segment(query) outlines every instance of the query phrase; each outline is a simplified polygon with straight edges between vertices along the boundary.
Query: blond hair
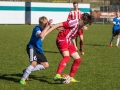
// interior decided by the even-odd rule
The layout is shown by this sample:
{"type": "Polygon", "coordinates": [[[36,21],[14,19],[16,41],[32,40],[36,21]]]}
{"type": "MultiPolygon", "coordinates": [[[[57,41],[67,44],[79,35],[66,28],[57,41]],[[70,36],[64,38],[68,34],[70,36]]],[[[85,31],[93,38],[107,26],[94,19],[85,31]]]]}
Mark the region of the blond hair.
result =
{"type": "Polygon", "coordinates": [[[43,16],[39,18],[39,24],[42,29],[44,29],[48,23],[48,19],[44,16],[43,16]]]}

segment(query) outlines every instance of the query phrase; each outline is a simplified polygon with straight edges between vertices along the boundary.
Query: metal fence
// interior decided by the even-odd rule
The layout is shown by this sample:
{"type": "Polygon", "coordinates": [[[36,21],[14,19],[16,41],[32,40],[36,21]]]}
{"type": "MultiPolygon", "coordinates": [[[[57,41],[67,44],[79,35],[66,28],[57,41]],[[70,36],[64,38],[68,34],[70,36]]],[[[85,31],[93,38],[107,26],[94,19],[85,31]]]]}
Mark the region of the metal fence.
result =
{"type": "Polygon", "coordinates": [[[106,6],[102,5],[102,6],[94,8],[91,8],[91,12],[95,18],[95,23],[104,23],[102,24],[107,23],[111,23],[114,17],[116,17],[116,13],[119,12],[120,12],[120,5],[110,5],[106,6]]]}

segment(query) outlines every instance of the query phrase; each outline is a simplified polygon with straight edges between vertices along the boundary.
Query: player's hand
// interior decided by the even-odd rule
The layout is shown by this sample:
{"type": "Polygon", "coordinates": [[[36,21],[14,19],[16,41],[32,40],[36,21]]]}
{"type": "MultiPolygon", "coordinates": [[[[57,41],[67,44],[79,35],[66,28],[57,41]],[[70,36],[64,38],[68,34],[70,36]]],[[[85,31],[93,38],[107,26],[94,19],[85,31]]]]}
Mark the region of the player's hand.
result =
{"type": "Polygon", "coordinates": [[[88,27],[86,26],[82,27],[85,29],[83,30],[88,30],[88,27]]]}
{"type": "Polygon", "coordinates": [[[75,47],[78,52],[78,49],[76,45],[75,47]]]}
{"type": "Polygon", "coordinates": [[[53,19],[49,19],[48,23],[49,23],[50,26],[53,21],[53,19]]]}

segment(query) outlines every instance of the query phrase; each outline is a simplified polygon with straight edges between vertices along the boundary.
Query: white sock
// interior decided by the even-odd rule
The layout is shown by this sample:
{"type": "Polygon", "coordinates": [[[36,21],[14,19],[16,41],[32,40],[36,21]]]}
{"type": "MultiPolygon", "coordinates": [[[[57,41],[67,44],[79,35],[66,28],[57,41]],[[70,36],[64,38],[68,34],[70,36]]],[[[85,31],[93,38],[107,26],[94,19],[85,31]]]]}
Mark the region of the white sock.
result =
{"type": "Polygon", "coordinates": [[[31,70],[34,71],[41,70],[45,69],[43,65],[39,64],[37,64],[37,66],[33,69],[31,70]]]}
{"type": "Polygon", "coordinates": [[[117,41],[116,46],[118,46],[120,38],[117,38],[117,41]]]}
{"type": "Polygon", "coordinates": [[[24,80],[28,77],[32,70],[33,69],[35,68],[31,65],[29,66],[28,66],[22,77],[22,80],[24,80]]]}

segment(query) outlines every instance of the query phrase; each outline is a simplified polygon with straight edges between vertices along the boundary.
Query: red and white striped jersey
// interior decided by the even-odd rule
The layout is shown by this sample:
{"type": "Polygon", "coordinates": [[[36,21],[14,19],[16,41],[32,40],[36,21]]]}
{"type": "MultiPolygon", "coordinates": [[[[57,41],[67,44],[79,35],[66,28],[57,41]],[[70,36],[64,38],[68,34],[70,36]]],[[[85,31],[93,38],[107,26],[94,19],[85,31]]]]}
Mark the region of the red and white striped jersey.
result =
{"type": "Polygon", "coordinates": [[[76,11],[73,9],[72,8],[68,16],[67,20],[80,19],[82,16],[82,12],[79,10],[76,11]]]}
{"type": "Polygon", "coordinates": [[[75,20],[71,20],[63,22],[62,21],[63,27],[66,29],[61,31],[61,33],[60,31],[57,37],[57,39],[58,41],[65,40],[69,43],[70,41],[71,43],[72,36],[75,36],[78,30],[78,21],[76,18],[75,20]]]}

